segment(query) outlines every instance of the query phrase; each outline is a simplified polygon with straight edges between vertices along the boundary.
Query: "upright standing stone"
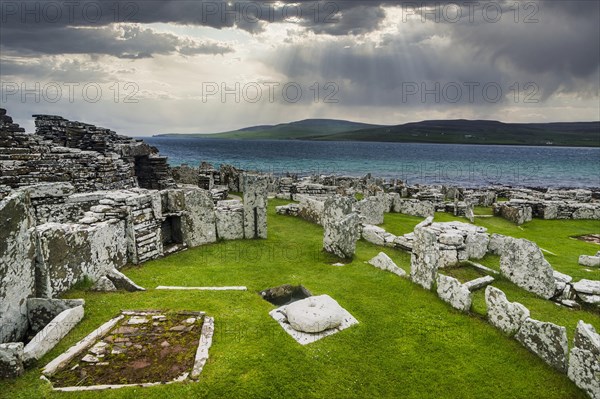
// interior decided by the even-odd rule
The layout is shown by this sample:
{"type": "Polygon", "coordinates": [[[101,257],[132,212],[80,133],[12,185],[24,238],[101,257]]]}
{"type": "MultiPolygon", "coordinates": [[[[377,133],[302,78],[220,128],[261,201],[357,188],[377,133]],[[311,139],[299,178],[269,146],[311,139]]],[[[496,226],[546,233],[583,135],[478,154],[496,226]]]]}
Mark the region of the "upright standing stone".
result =
{"type": "Polygon", "coordinates": [[[472,298],[470,290],[466,285],[462,284],[455,278],[441,274],[437,274],[437,292],[439,297],[453,307],[463,312],[467,312],[471,309],[472,298]]]}
{"type": "Polygon", "coordinates": [[[523,239],[518,239],[507,236],[504,240],[504,246],[501,257],[500,266],[502,274],[520,287],[528,291],[539,295],[547,299],[551,298],[555,293],[555,281],[552,267],[545,259],[539,247],[533,242],[523,239]]]}
{"type": "Polygon", "coordinates": [[[503,291],[492,286],[487,286],[485,292],[485,300],[487,307],[487,315],[489,322],[497,328],[508,334],[513,335],[518,331],[522,324],[530,315],[529,309],[517,302],[512,302],[508,301],[503,291]]]}
{"type": "Polygon", "coordinates": [[[426,227],[431,223],[433,218],[429,217],[415,228],[414,233],[414,242],[411,257],[411,280],[420,285],[426,289],[430,290],[435,280],[440,264],[440,251],[436,233],[426,227]]]}
{"type": "Polygon", "coordinates": [[[325,202],[322,221],[324,229],[323,247],[327,252],[332,253],[342,258],[351,258],[354,254],[356,246],[356,242],[359,237],[359,218],[357,214],[352,212],[352,207],[353,199],[337,195],[326,200],[325,202]]]}
{"type": "Polygon", "coordinates": [[[244,223],[244,238],[267,238],[267,205],[268,183],[268,177],[263,175],[249,174],[245,174],[243,178],[244,223]]]}
{"type": "Polygon", "coordinates": [[[529,350],[537,355],[548,364],[553,367],[564,373],[568,372],[567,370],[568,339],[565,327],[556,325],[552,323],[539,321],[534,319],[528,318],[523,323],[521,327],[515,336],[518,341],[529,350]]]}
{"type": "Polygon", "coordinates": [[[600,399],[600,336],[591,324],[587,324],[580,320],[578,324],[569,358],[568,373],[569,378],[580,388],[587,392],[592,399],[600,399]]]}

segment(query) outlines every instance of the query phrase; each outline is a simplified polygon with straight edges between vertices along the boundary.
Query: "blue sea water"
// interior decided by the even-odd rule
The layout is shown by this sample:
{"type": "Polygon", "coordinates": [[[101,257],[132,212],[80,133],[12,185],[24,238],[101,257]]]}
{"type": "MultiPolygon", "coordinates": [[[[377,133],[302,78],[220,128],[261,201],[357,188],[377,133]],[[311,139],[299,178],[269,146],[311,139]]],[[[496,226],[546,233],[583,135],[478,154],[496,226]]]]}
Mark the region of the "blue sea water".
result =
{"type": "Polygon", "coordinates": [[[143,139],[159,149],[162,155],[168,156],[171,165],[187,164],[195,167],[202,161],[210,162],[217,167],[224,162],[242,169],[278,174],[290,173],[299,175],[326,174],[361,176],[371,172],[373,176],[388,178],[398,178],[411,184],[454,184],[470,187],[498,184],[517,186],[576,187],[600,187],[600,148],[468,145],[404,143],[291,141],[265,140],[237,140],[190,138],[151,137],[143,139]]]}

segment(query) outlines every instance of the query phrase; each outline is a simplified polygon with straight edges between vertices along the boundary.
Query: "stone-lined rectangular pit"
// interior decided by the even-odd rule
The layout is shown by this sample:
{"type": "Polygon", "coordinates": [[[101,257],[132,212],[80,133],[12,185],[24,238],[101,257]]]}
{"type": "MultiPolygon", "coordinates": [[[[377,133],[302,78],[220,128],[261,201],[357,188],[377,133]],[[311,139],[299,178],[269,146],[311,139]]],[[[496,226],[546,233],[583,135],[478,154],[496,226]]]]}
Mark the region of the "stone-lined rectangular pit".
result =
{"type": "Polygon", "coordinates": [[[211,345],[214,328],[214,320],[201,312],[165,312],[157,311],[125,311],[93,332],[65,353],[48,364],[42,373],[53,385],[55,391],[97,390],[133,386],[148,386],[182,381],[190,378],[197,379],[208,358],[208,350],[211,345]]]}

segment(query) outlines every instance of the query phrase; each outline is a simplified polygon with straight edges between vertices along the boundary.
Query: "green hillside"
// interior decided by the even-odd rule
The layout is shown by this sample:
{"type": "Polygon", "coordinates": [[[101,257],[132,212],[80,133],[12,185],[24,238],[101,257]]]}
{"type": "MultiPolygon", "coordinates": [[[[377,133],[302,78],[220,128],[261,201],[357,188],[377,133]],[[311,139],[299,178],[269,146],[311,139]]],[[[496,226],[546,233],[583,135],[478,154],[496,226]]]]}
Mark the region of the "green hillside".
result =
{"type": "Polygon", "coordinates": [[[156,136],[167,137],[188,137],[256,140],[260,139],[285,140],[301,139],[306,140],[347,141],[402,142],[474,144],[499,144],[512,145],[600,147],[600,122],[536,123],[508,123],[484,120],[439,120],[425,121],[392,126],[375,125],[338,120],[324,119],[310,119],[301,121],[274,125],[256,126],[223,133],[209,134],[161,134],[156,136]]]}

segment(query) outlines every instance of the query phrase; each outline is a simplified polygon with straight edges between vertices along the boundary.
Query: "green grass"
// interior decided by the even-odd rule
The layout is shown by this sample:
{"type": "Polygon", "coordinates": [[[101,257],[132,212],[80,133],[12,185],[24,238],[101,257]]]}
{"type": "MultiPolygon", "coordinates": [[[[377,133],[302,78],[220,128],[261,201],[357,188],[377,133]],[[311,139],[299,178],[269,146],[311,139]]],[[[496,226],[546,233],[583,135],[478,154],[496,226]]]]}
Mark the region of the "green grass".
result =
{"type": "MultiPolygon", "coordinates": [[[[382,271],[364,263],[380,251],[386,252],[402,269],[409,270],[410,258],[408,253],[387,248],[383,249],[362,241],[358,242],[356,255],[352,263],[342,267],[331,266],[337,259],[322,252],[322,228],[300,219],[275,214],[274,207],[289,201],[269,200],[269,239],[222,242],[193,249],[123,271],[149,291],[133,293],[102,293],[74,290],[65,295],[71,298],[83,297],[86,301],[86,317],[55,349],[41,360],[40,367],[123,309],[151,309],[204,311],[215,318],[215,334],[209,360],[199,381],[148,388],[129,388],[102,392],[54,393],[40,378],[39,367],[31,369],[21,379],[0,382],[0,397],[9,399],[34,398],[296,398],[545,398],[585,398],[584,394],[565,376],[556,372],[516,342],[495,329],[479,316],[462,314],[438,299],[437,295],[393,274],[382,271]],[[275,307],[260,298],[257,291],[285,283],[302,284],[315,294],[329,294],[358,319],[360,324],[304,347],[288,336],[267,313],[275,307]],[[248,292],[157,291],[152,288],[158,285],[247,285],[248,292]]],[[[411,230],[407,225],[420,219],[397,215],[387,215],[386,226],[407,232],[411,230]]],[[[580,317],[600,328],[598,317],[587,312],[571,312],[568,323],[580,317]]],[[[541,300],[532,316],[542,315],[557,306],[541,300]]]]}
{"type": "MultiPolygon", "coordinates": [[[[489,233],[497,233],[531,240],[556,255],[543,254],[555,270],[572,276],[575,282],[583,278],[600,280],[600,270],[578,266],[578,255],[583,254],[594,254],[600,247],[596,244],[574,239],[570,236],[600,233],[600,222],[587,220],[542,220],[536,219],[519,227],[503,218],[491,217],[493,218],[475,218],[475,224],[486,227],[489,233]]],[[[595,309],[574,310],[558,306],[554,303],[539,297],[518,287],[502,276],[492,275],[496,280],[492,285],[504,291],[510,301],[520,302],[530,310],[532,318],[555,323],[566,327],[570,340],[573,336],[579,319],[600,327],[600,313],[595,309]]],[[[385,215],[385,223],[381,226],[395,235],[405,234],[412,231],[414,227],[422,218],[390,213],[385,215]]],[[[442,273],[451,275],[463,282],[482,276],[475,268],[445,268],[442,273]]],[[[483,289],[474,293],[473,298],[472,311],[481,316],[487,315],[483,289]]],[[[497,271],[500,271],[500,256],[488,255],[481,260],[475,261],[497,271]]],[[[457,220],[468,223],[467,219],[446,213],[436,213],[434,221],[444,222],[457,220]]]]}

